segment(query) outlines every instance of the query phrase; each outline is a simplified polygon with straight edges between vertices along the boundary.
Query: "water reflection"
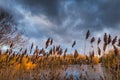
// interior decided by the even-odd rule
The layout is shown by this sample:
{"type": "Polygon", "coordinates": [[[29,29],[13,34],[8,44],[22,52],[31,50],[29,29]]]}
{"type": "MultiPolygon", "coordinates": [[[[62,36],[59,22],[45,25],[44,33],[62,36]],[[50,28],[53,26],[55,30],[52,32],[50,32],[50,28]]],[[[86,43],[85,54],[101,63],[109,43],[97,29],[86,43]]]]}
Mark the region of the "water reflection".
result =
{"type": "Polygon", "coordinates": [[[97,64],[99,65],[94,65],[93,69],[91,65],[81,65],[83,66],[75,65],[69,65],[66,71],[64,71],[64,74],[68,74],[66,75],[69,76],[72,74],[74,78],[74,80],[80,79],[81,74],[82,76],[82,77],[81,80],[82,80],[82,78],[87,78],[89,80],[95,80],[93,79],[97,80],[101,80],[101,76],[104,80],[105,79],[105,75],[108,75],[108,74],[105,69],[102,65],[101,67],[101,64],[97,64]],[[106,73],[107,73],[107,74],[106,74],[106,73]]]}
{"type": "MultiPolygon", "coordinates": [[[[112,75],[102,66],[100,65],[102,64],[97,64],[99,65],[94,65],[94,67],[93,67],[90,65],[81,65],[83,66],[77,65],[71,65],[67,66],[67,69],[55,69],[54,72],[55,73],[57,74],[60,73],[60,80],[64,80],[65,76],[68,78],[71,76],[72,76],[74,80],[112,80],[112,75]]],[[[50,74],[51,70],[46,70],[48,71],[44,70],[43,70],[40,75],[46,74],[50,74]]],[[[64,67],[66,66],[61,66],[64,67]]]]}

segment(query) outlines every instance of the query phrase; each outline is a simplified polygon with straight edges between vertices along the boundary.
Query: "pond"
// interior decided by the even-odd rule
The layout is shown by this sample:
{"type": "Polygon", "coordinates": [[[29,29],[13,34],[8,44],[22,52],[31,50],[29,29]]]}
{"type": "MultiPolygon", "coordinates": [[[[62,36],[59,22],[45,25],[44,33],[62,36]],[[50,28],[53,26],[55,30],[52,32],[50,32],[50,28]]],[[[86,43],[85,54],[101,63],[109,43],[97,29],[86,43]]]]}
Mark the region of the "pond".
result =
{"type": "MultiPolygon", "coordinates": [[[[100,64],[96,65],[93,66],[93,67],[90,65],[81,65],[83,66],[77,65],[68,65],[66,69],[62,69],[58,70],[60,69],[55,70],[55,73],[60,73],[60,77],[62,77],[60,79],[64,80],[65,77],[64,76],[68,77],[72,76],[74,80],[112,80],[112,74],[111,74],[100,64]]],[[[46,71],[48,73],[50,73],[48,72],[52,70],[47,70],[48,71],[44,70],[43,72],[45,75],[46,71]]]]}

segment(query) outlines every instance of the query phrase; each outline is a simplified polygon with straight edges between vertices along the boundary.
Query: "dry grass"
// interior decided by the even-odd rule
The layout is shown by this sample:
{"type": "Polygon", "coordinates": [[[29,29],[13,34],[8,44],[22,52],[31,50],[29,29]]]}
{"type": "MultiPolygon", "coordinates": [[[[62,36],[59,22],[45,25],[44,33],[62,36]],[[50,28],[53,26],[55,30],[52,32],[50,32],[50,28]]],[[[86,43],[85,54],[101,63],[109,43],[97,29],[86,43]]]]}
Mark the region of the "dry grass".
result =
{"type": "MultiPolygon", "coordinates": [[[[35,47],[34,43],[32,43],[29,50],[21,48],[18,52],[15,52],[11,49],[15,46],[13,45],[15,44],[11,43],[9,49],[7,49],[4,53],[1,49],[0,52],[0,79],[3,80],[43,80],[73,80],[74,78],[73,74],[68,76],[67,74],[61,77],[61,70],[66,71],[69,65],[76,65],[76,64],[81,66],[83,63],[83,65],[88,64],[86,65],[91,65],[94,70],[94,65],[98,64],[99,62],[103,64],[102,65],[109,69],[110,73],[113,74],[114,79],[110,79],[113,80],[119,80],[120,75],[119,74],[120,71],[119,66],[120,58],[119,54],[120,50],[119,51],[120,39],[118,41],[117,38],[119,37],[115,36],[112,41],[112,39],[111,35],[107,35],[107,33],[104,34],[103,44],[103,48],[100,49],[100,42],[102,45],[100,37],[99,39],[98,37],[97,45],[96,43],[97,47],[98,55],[100,56],[102,55],[102,57],[100,57],[100,59],[95,55],[95,49],[91,50],[90,51],[89,55],[84,55],[80,54],[75,48],[74,54],[67,54],[68,48],[66,48],[63,52],[63,50],[60,45],[57,46],[53,45],[53,40],[52,38],[48,38],[45,44],[46,45],[45,48],[39,49],[37,45],[35,50],[33,50],[33,47],[35,47]],[[111,48],[108,49],[110,50],[107,55],[106,52],[107,54],[106,50],[108,45],[111,46],[109,45],[113,46],[113,49],[111,48]],[[50,45],[51,47],[49,51],[45,51],[45,49],[49,47],[50,45]],[[104,55],[101,53],[104,52],[104,55]],[[48,73],[47,71],[48,69],[48,73]],[[29,55],[30,54],[32,55],[29,55]]],[[[78,80],[89,80],[88,74],[89,73],[85,72],[86,76],[83,76],[83,74],[79,74],[81,75],[75,79],[78,80]]],[[[86,35],[85,40],[86,42],[90,36],[90,32],[89,29],[86,35]]],[[[95,37],[91,37],[90,43],[92,46],[94,41],[95,43],[95,37]]],[[[99,80],[107,80],[105,76],[100,76],[99,80]]],[[[72,48],[77,44],[75,40],[74,41],[72,45],[71,44],[72,48]]]]}

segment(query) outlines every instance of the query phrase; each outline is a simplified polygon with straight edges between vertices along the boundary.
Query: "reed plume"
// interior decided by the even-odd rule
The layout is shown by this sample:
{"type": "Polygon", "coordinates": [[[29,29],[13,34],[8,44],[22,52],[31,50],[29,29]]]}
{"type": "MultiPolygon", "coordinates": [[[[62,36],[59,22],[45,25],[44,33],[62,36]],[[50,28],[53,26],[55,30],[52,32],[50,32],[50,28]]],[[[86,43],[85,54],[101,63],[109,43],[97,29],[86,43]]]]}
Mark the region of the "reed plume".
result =
{"type": "Polygon", "coordinates": [[[114,53],[116,57],[117,56],[119,52],[118,51],[117,47],[114,45],[113,44],[114,49],[114,53]]]}
{"type": "Polygon", "coordinates": [[[49,53],[51,56],[53,52],[52,47],[49,51],[49,53]]]}
{"type": "Polygon", "coordinates": [[[23,48],[20,48],[19,52],[21,52],[23,48]]]}
{"type": "Polygon", "coordinates": [[[56,48],[55,50],[55,46],[53,46],[53,54],[55,54],[56,48]]]}
{"type": "Polygon", "coordinates": [[[101,41],[100,36],[98,39],[97,45],[99,45],[101,41]]]}
{"type": "Polygon", "coordinates": [[[120,47],[120,39],[118,39],[118,44],[116,45],[120,47]]]}
{"type": "Polygon", "coordinates": [[[74,54],[74,58],[77,58],[79,53],[78,52],[75,48],[74,54]]]}
{"type": "Polygon", "coordinates": [[[67,49],[67,47],[64,52],[63,57],[65,60],[67,49]]]}
{"type": "Polygon", "coordinates": [[[108,40],[109,38],[107,34],[108,33],[104,33],[104,40],[103,51],[105,52],[108,44],[108,40]]]}
{"type": "Polygon", "coordinates": [[[13,42],[10,44],[10,48],[13,48],[14,45],[13,42]]]}
{"type": "Polygon", "coordinates": [[[60,47],[60,45],[58,46],[56,46],[56,51],[59,51],[60,47]]]}
{"type": "Polygon", "coordinates": [[[117,40],[117,36],[116,35],[112,41],[112,45],[116,45],[115,44],[117,40]]]}
{"type": "Polygon", "coordinates": [[[105,52],[107,47],[107,43],[104,43],[103,48],[104,53],[105,52]]]}
{"type": "Polygon", "coordinates": [[[90,35],[90,31],[88,30],[86,34],[85,40],[84,51],[84,56],[86,52],[85,53],[86,49],[86,42],[90,35]]]}
{"type": "Polygon", "coordinates": [[[23,55],[26,55],[27,53],[27,49],[25,49],[25,52],[24,50],[23,55]]]}
{"type": "Polygon", "coordinates": [[[76,41],[74,41],[72,45],[72,49],[76,44],[76,41]]]}
{"type": "Polygon", "coordinates": [[[95,40],[95,38],[93,36],[91,39],[91,45],[95,40]]]}
{"type": "Polygon", "coordinates": [[[107,45],[108,41],[107,32],[106,34],[105,32],[104,37],[104,43],[106,43],[107,45]]]}
{"type": "Polygon", "coordinates": [[[46,47],[44,48],[47,48],[48,47],[50,42],[50,38],[48,38],[46,42],[46,47]]]}
{"type": "Polygon", "coordinates": [[[33,42],[31,45],[30,51],[30,55],[31,54],[34,44],[33,42]]]}
{"type": "Polygon", "coordinates": [[[53,43],[53,38],[51,38],[50,43],[51,46],[53,43]]]}
{"type": "Polygon", "coordinates": [[[108,44],[110,44],[112,40],[111,37],[110,33],[108,39],[108,44]]]}
{"type": "Polygon", "coordinates": [[[98,54],[100,57],[101,53],[101,50],[98,46],[98,54]]]}
{"type": "Polygon", "coordinates": [[[59,48],[59,50],[57,54],[60,55],[62,55],[62,51],[63,53],[62,48],[59,48]]]}
{"type": "Polygon", "coordinates": [[[90,35],[90,31],[88,30],[86,34],[86,41],[88,39],[90,35]]]}
{"type": "Polygon", "coordinates": [[[68,49],[66,48],[64,52],[65,53],[66,53],[68,49]]]}
{"type": "Polygon", "coordinates": [[[44,49],[43,48],[39,50],[39,55],[45,53],[44,49]]]}

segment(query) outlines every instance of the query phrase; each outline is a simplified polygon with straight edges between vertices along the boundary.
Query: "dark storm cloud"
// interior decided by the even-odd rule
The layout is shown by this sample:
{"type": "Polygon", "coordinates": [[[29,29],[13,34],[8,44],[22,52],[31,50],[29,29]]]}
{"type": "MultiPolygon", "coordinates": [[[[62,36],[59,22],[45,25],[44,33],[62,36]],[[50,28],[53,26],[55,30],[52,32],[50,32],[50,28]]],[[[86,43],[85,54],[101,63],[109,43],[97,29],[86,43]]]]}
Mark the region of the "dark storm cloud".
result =
{"type": "MultiPolygon", "coordinates": [[[[29,10],[35,15],[43,14],[47,16],[51,21],[52,22],[57,22],[53,24],[57,24],[58,26],[62,24],[66,19],[67,18],[71,19],[70,23],[67,24],[75,24],[78,19],[81,19],[82,21],[82,23],[77,23],[74,28],[78,29],[76,30],[87,29],[85,28],[89,29],[94,30],[92,31],[99,29],[99,30],[103,30],[105,27],[105,26],[110,28],[115,27],[117,28],[119,24],[120,18],[120,4],[119,6],[120,1],[118,0],[115,1],[111,0],[65,0],[67,1],[61,0],[49,0],[51,1],[45,0],[18,0],[17,2],[22,5],[25,9],[29,10]]],[[[66,31],[65,29],[66,29],[73,26],[73,25],[71,26],[66,26],[66,28],[62,28],[60,26],[58,33],[62,31],[62,29],[64,29],[66,31]]]]}
{"type": "Polygon", "coordinates": [[[59,19],[60,19],[59,15],[60,17],[59,13],[60,3],[59,4],[60,0],[17,0],[17,3],[22,5],[24,9],[25,7],[26,9],[31,11],[33,15],[37,15],[42,14],[46,15],[49,19],[55,22],[57,21],[55,20],[60,21],[59,19]]]}
{"type": "MultiPolygon", "coordinates": [[[[58,42],[60,44],[64,42],[66,44],[70,43],[71,42],[75,39],[81,42],[83,42],[83,39],[86,32],[89,28],[93,34],[96,33],[95,36],[100,36],[102,32],[107,32],[115,34],[119,34],[120,24],[120,0],[4,0],[0,1],[0,6],[2,6],[6,7],[9,11],[11,13],[15,16],[15,18],[18,23],[18,27],[22,30],[24,30],[24,36],[27,37],[34,39],[45,39],[48,37],[53,37],[57,43],[58,42]]],[[[79,46],[82,47],[82,46],[83,45],[79,46]]]]}
{"type": "MultiPolygon", "coordinates": [[[[120,1],[118,0],[85,0],[17,0],[15,5],[19,4],[24,10],[29,11],[30,11],[32,15],[36,15],[42,14],[46,16],[51,22],[54,22],[55,20],[58,29],[56,29],[53,27],[52,31],[53,30],[57,31],[58,30],[58,33],[62,31],[62,29],[66,31],[70,28],[75,28],[73,29],[79,30],[83,29],[83,30],[87,28],[88,29],[96,30],[97,29],[101,30],[105,28],[107,28],[118,27],[120,20],[120,1]],[[68,18],[70,19],[65,27],[62,27],[64,22],[65,22],[69,19],[68,18]],[[58,24],[60,20],[61,24],[58,24]],[[81,20],[81,22],[79,21],[77,20],[81,20]]],[[[5,0],[8,1],[10,4],[10,1],[9,0],[5,0]]],[[[4,2],[6,1],[1,1],[4,2]]],[[[15,0],[11,0],[13,1],[15,0]]]]}
{"type": "Polygon", "coordinates": [[[115,1],[111,0],[107,0],[109,1],[104,3],[100,6],[101,15],[100,13],[100,19],[102,20],[103,24],[113,27],[118,25],[120,22],[120,0],[115,1]]]}
{"type": "Polygon", "coordinates": [[[38,12],[42,10],[42,9],[46,11],[47,12],[49,12],[46,14],[50,13],[48,14],[54,15],[58,14],[57,9],[59,5],[58,4],[58,0],[18,0],[16,1],[22,4],[27,7],[28,5],[28,8],[32,10],[35,9],[34,11],[36,11],[33,13],[40,13],[38,12]],[[34,9],[31,9],[32,8],[34,9]]]}
{"type": "Polygon", "coordinates": [[[86,29],[86,28],[90,28],[95,31],[96,30],[103,30],[105,28],[118,28],[118,26],[120,22],[120,7],[119,3],[120,5],[120,0],[114,0],[116,1],[112,0],[86,0],[82,1],[78,2],[80,1],[75,2],[79,5],[76,6],[82,6],[78,9],[80,9],[80,14],[82,18],[82,20],[85,22],[81,25],[80,23],[77,27],[78,30],[80,28],[83,27],[86,29]]]}

